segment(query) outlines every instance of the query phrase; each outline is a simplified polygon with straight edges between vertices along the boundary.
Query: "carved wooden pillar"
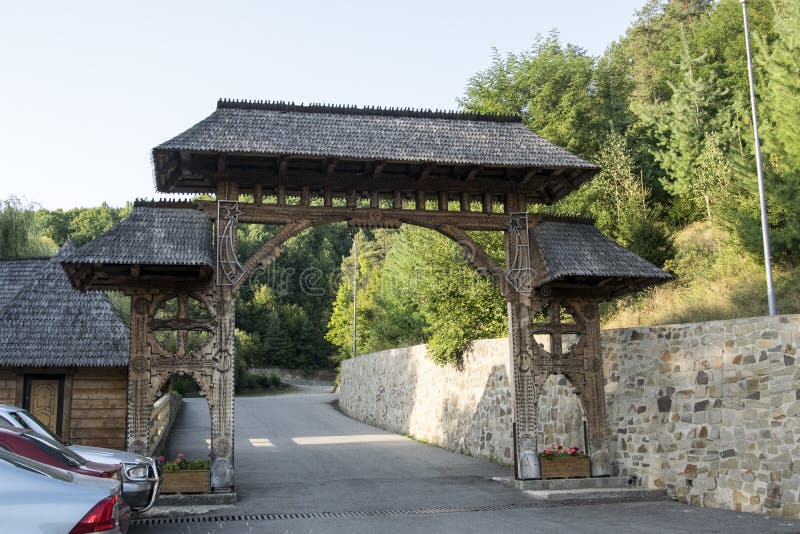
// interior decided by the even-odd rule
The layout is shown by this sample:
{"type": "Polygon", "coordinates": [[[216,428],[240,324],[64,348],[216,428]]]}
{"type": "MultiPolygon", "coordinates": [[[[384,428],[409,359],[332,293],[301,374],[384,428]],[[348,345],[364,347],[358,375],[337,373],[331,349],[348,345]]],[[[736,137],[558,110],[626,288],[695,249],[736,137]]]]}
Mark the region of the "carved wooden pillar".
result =
{"type": "Polygon", "coordinates": [[[536,419],[538,402],[538,394],[532,356],[529,350],[530,327],[531,322],[530,311],[530,297],[517,292],[511,288],[507,297],[508,302],[511,384],[514,397],[514,441],[515,475],[517,479],[524,480],[541,478],[540,465],[538,456],[536,419]]]}
{"type": "MultiPolygon", "coordinates": [[[[216,350],[212,357],[212,383],[208,398],[211,415],[211,483],[212,491],[222,492],[232,490],[234,486],[234,389],[235,325],[235,305],[236,285],[214,285],[213,300],[217,321],[214,333],[216,337],[216,350]]],[[[231,182],[219,182],[217,189],[217,200],[238,201],[238,185],[231,182]]],[[[236,227],[234,226],[231,236],[233,240],[231,247],[235,250],[236,227]]],[[[281,194],[279,186],[279,204],[281,194]]]]}
{"type": "Polygon", "coordinates": [[[132,294],[131,299],[129,371],[128,380],[127,413],[127,434],[126,439],[127,449],[131,452],[144,455],[148,454],[148,449],[150,433],[150,420],[152,405],[150,398],[150,380],[151,352],[148,341],[148,324],[151,299],[150,295],[132,294]]]}
{"type": "Polygon", "coordinates": [[[214,291],[214,303],[218,320],[215,331],[216,339],[216,351],[213,356],[211,373],[212,377],[211,388],[208,398],[211,415],[211,486],[213,491],[230,491],[234,485],[234,392],[235,322],[235,288],[231,286],[215,286],[214,291]]]}
{"type": "Polygon", "coordinates": [[[587,421],[588,441],[586,445],[591,457],[591,476],[606,476],[611,474],[611,469],[608,448],[608,441],[605,405],[604,378],[600,338],[601,334],[599,315],[596,302],[577,302],[572,305],[585,324],[584,365],[584,378],[585,382],[581,399],[587,421]]]}

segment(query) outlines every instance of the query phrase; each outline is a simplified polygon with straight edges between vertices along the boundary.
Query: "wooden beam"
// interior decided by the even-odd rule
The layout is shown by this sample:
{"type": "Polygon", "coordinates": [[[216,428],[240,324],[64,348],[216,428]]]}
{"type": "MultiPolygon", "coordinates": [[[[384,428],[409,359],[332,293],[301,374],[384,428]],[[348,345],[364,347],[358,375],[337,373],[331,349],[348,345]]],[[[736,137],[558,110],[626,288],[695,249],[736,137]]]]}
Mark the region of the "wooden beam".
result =
{"type": "Polygon", "coordinates": [[[529,183],[533,178],[536,175],[537,171],[536,169],[529,169],[524,175],[521,181],[520,180],[520,185],[525,185],[529,183]]]}
{"type": "Polygon", "coordinates": [[[422,210],[426,209],[426,199],[424,191],[418,190],[416,193],[416,200],[415,205],[416,203],[415,210],[422,210]]]}
{"type": "Polygon", "coordinates": [[[214,329],[216,323],[210,319],[185,318],[176,318],[172,319],[150,319],[148,323],[148,327],[150,331],[173,330],[209,331],[214,329]]]}
{"type": "Polygon", "coordinates": [[[482,196],[482,209],[483,213],[493,213],[492,204],[492,195],[486,191],[482,196]]]}
{"type": "Polygon", "coordinates": [[[254,204],[259,205],[263,204],[262,203],[263,195],[263,187],[260,183],[256,183],[254,187],[254,204]]]}
{"type": "Polygon", "coordinates": [[[310,202],[310,190],[309,186],[305,185],[301,189],[300,202],[301,206],[309,206],[310,202]]]}
{"type": "Polygon", "coordinates": [[[376,209],[380,208],[380,204],[379,193],[376,191],[372,191],[370,194],[370,206],[372,209],[376,209]]]}
{"type": "Polygon", "coordinates": [[[337,159],[328,159],[325,172],[325,176],[328,180],[329,179],[334,175],[336,165],[338,161],[337,159]]]}
{"type": "Polygon", "coordinates": [[[423,182],[428,179],[429,176],[434,167],[434,165],[425,165],[422,169],[418,178],[419,182],[423,182]]]}
{"type": "MultiPolygon", "coordinates": [[[[260,205],[239,205],[242,212],[239,219],[241,223],[270,224],[286,224],[300,220],[310,220],[315,225],[328,224],[358,220],[362,226],[370,226],[369,215],[371,210],[358,209],[350,207],[292,206],[260,205]]],[[[504,231],[507,227],[508,215],[496,213],[450,211],[446,212],[402,209],[397,208],[391,209],[380,209],[383,221],[391,221],[429,227],[433,224],[448,224],[467,230],[504,231]]],[[[211,201],[196,201],[197,205],[211,218],[216,217],[216,203],[211,201]]],[[[552,216],[541,216],[546,219],[561,220],[566,219],[552,216]]],[[[424,196],[424,191],[418,193],[424,196]]]]}
{"type": "Polygon", "coordinates": [[[440,191],[438,194],[438,211],[448,211],[449,205],[448,207],[449,197],[447,191],[440,191]]]}
{"type": "Polygon", "coordinates": [[[375,180],[379,179],[384,168],[386,164],[386,162],[382,161],[376,164],[373,170],[372,175],[373,179],[375,180]]]}
{"type": "Polygon", "coordinates": [[[393,208],[396,209],[402,209],[402,195],[400,191],[394,191],[393,194],[393,208]]]}
{"type": "Polygon", "coordinates": [[[470,194],[466,192],[462,192],[460,195],[460,210],[463,212],[469,212],[471,208],[470,204],[471,202],[470,194]]]}
{"type": "Polygon", "coordinates": [[[482,169],[483,168],[479,166],[471,169],[470,170],[467,174],[464,180],[466,182],[470,182],[474,181],[478,174],[482,169]]]}

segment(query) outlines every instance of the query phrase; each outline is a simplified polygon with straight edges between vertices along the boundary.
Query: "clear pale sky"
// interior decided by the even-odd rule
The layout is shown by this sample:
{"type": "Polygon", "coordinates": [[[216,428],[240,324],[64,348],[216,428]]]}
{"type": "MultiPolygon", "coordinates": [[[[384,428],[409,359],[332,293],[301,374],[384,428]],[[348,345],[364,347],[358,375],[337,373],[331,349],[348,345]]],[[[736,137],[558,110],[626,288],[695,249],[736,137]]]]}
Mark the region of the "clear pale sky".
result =
{"type": "Polygon", "coordinates": [[[119,206],[138,197],[157,197],[153,184],[150,150],[212,113],[219,97],[388,106],[455,109],[470,76],[490,65],[492,46],[502,53],[528,50],[538,33],[559,30],[562,41],[577,44],[597,56],[626,30],[645,0],[475,1],[249,1],[168,0],[41,2],[4,0],[0,6],[0,200],[13,195],[50,209],[98,205],[103,202],[119,206]]]}

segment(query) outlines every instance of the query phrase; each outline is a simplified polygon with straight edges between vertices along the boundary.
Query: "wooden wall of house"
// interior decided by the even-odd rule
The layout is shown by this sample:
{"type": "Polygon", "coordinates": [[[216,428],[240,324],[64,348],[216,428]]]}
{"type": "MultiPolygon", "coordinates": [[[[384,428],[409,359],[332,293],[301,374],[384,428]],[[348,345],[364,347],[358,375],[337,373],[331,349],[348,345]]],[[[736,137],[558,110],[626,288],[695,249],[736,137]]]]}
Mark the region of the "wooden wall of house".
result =
{"type": "Polygon", "coordinates": [[[121,449],[125,450],[126,426],[127,382],[128,372],[127,368],[78,368],[72,378],[72,393],[69,428],[69,441],[76,444],[121,449]]]}
{"type": "Polygon", "coordinates": [[[119,449],[126,449],[126,414],[128,369],[124,368],[81,367],[83,368],[0,368],[0,403],[22,406],[26,375],[45,376],[64,376],[61,438],[70,443],[119,449]]]}
{"type": "Polygon", "coordinates": [[[16,374],[11,369],[0,369],[0,403],[5,404],[14,405],[16,401],[16,395],[17,381],[16,374]]]}

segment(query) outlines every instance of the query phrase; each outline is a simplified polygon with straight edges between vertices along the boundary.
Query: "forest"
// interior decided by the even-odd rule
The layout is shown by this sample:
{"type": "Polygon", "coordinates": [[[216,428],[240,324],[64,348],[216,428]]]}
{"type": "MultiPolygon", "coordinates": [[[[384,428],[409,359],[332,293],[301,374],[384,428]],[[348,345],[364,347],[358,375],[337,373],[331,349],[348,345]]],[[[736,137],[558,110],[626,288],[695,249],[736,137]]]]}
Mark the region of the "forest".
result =
{"type": "MultiPolygon", "coordinates": [[[[527,51],[493,52],[491,66],[468,79],[457,104],[465,111],[519,115],[531,130],[601,167],[598,177],[555,205],[536,207],[543,212],[591,217],[606,235],[677,276],[676,281],[603,306],[603,323],[606,328],[763,315],[767,312],[759,207],[741,5],[739,0],[649,0],[638,10],[627,31],[596,58],[575,43],[562,43],[558,32],[535,36],[527,51]]],[[[353,231],[342,224],[310,229],[287,243],[284,254],[267,270],[251,278],[237,296],[237,356],[242,367],[276,366],[302,368],[335,367],[341,359],[353,356],[352,320],[353,278],[357,280],[357,349],[359,353],[424,342],[436,362],[456,362],[473,339],[506,336],[506,304],[492,281],[480,278],[463,260],[459,247],[436,233],[416,227],[353,231]]],[[[755,79],[779,314],[800,312],[800,211],[796,207],[800,182],[800,4],[789,0],[752,0],[748,3],[755,58],[755,79]]],[[[131,209],[106,206],[47,211],[8,197],[0,210],[0,258],[50,255],[68,238],[80,246],[125,217],[131,209]]],[[[245,259],[277,230],[272,226],[240,225],[238,256],[245,259]]],[[[473,233],[473,237],[499,261],[504,261],[501,233],[473,233]]],[[[125,299],[114,294],[114,301],[125,314],[125,299]]]]}

